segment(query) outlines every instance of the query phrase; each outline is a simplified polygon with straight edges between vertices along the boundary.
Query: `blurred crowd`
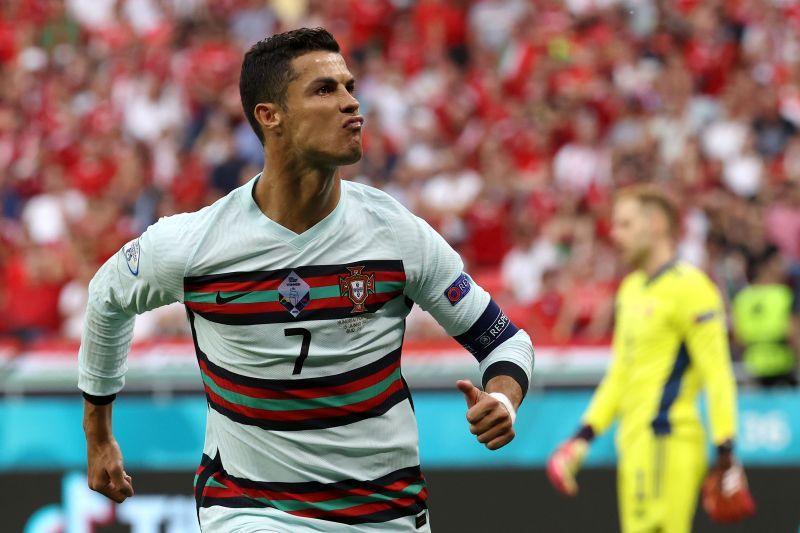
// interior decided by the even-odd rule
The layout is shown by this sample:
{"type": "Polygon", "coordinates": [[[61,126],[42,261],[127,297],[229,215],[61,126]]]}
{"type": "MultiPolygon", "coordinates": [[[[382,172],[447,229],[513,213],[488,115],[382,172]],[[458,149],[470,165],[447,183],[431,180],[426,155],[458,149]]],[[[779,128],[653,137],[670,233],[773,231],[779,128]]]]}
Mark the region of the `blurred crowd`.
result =
{"type": "MultiPolygon", "coordinates": [[[[26,342],[54,336],[79,337],[88,281],[102,262],[164,214],[194,210],[217,199],[259,172],[263,149],[242,115],[238,93],[238,73],[244,50],[268,34],[301,26],[325,26],[336,36],[358,81],[357,92],[366,121],[363,160],[342,170],[343,177],[383,188],[430,222],[462,254],[471,272],[540,343],[602,342],[610,336],[614,290],[623,272],[609,240],[610,200],[616,187],[639,181],[660,182],[681,199],[685,219],[680,255],[708,270],[729,298],[748,283],[748,275],[769,250],[777,249],[783,265],[781,283],[790,283],[800,250],[800,3],[788,0],[2,0],[0,14],[0,334],[26,342]]],[[[140,321],[139,337],[182,334],[182,309],[169,308],[140,321]]],[[[414,314],[409,332],[411,338],[442,335],[425,317],[414,314]]]]}

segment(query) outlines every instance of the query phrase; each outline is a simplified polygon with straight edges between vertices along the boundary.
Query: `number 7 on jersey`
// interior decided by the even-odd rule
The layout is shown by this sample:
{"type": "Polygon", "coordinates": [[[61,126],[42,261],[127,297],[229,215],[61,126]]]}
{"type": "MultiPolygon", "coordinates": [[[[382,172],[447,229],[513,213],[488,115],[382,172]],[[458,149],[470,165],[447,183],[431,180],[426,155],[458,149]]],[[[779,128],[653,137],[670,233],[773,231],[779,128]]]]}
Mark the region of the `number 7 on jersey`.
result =
{"type": "Polygon", "coordinates": [[[284,334],[286,337],[293,336],[302,336],[302,341],[300,354],[296,361],[294,366],[293,375],[297,375],[301,373],[302,367],[308,355],[311,338],[311,332],[304,328],[288,328],[284,330],[284,334]]]}

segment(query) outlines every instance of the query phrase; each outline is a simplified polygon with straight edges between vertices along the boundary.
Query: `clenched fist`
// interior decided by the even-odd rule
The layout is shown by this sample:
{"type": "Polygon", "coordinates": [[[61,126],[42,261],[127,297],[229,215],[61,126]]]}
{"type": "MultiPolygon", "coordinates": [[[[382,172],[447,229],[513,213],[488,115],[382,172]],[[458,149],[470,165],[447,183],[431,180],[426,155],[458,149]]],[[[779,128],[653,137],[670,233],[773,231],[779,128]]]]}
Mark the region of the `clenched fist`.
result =
{"type": "Polygon", "coordinates": [[[122,503],[126,498],[134,495],[132,484],[132,478],[124,471],[121,451],[116,441],[112,438],[101,442],[87,442],[88,475],[89,487],[118,503],[122,503]]]}

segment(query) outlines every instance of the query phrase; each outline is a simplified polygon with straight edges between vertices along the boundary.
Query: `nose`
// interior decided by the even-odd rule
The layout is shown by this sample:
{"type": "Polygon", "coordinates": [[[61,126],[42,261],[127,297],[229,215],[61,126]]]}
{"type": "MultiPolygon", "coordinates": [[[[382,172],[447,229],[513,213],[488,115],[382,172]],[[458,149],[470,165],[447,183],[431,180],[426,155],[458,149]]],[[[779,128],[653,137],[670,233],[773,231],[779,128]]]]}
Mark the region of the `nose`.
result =
{"type": "Polygon", "coordinates": [[[343,113],[352,114],[356,113],[358,110],[360,105],[358,100],[356,99],[354,95],[345,89],[343,92],[345,96],[342,99],[340,105],[340,109],[343,113]]]}

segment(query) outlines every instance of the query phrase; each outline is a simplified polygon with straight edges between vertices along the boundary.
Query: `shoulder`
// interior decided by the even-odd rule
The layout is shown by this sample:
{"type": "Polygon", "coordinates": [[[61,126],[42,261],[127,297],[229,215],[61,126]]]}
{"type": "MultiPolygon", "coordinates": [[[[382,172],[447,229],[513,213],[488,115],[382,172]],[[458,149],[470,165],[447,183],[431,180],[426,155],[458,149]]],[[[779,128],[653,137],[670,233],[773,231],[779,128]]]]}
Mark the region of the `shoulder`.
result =
{"type": "Polygon", "coordinates": [[[700,291],[704,293],[712,292],[714,293],[718,292],[716,286],[709,276],[701,269],[685,261],[678,261],[668,274],[670,282],[680,286],[687,291],[700,291]]]}
{"type": "Polygon", "coordinates": [[[194,212],[174,214],[162,217],[148,227],[146,233],[152,237],[159,240],[168,240],[174,238],[178,238],[182,239],[191,238],[193,234],[199,233],[207,224],[211,214],[214,209],[211,205],[194,212]]]}
{"type": "Polygon", "coordinates": [[[642,271],[638,270],[630,273],[625,276],[622,280],[619,285],[618,292],[618,297],[623,295],[635,287],[643,284],[645,280],[645,275],[642,271]]]}
{"type": "Polygon", "coordinates": [[[348,196],[348,211],[363,213],[366,217],[366,223],[378,226],[386,225],[396,234],[401,237],[403,232],[417,232],[424,223],[420,218],[415,215],[399,201],[384,191],[367,185],[347,181],[343,181],[343,187],[346,187],[348,196]]]}
{"type": "Polygon", "coordinates": [[[718,316],[723,316],[720,311],[722,307],[722,299],[719,289],[708,275],[698,267],[685,262],[679,262],[670,274],[671,278],[669,286],[665,288],[680,302],[679,309],[687,316],[693,319],[695,324],[705,323],[708,319],[718,316]]]}
{"type": "Polygon", "coordinates": [[[407,208],[386,192],[371,186],[355,182],[342,180],[342,186],[346,189],[349,196],[354,202],[364,204],[365,208],[388,212],[396,214],[410,214],[407,208]]]}
{"type": "Polygon", "coordinates": [[[193,212],[178,213],[162,217],[148,227],[145,233],[149,238],[156,241],[162,248],[166,245],[170,248],[182,248],[191,245],[201,239],[208,229],[214,226],[225,213],[238,207],[238,196],[240,189],[235,190],[211,204],[193,212]]]}

